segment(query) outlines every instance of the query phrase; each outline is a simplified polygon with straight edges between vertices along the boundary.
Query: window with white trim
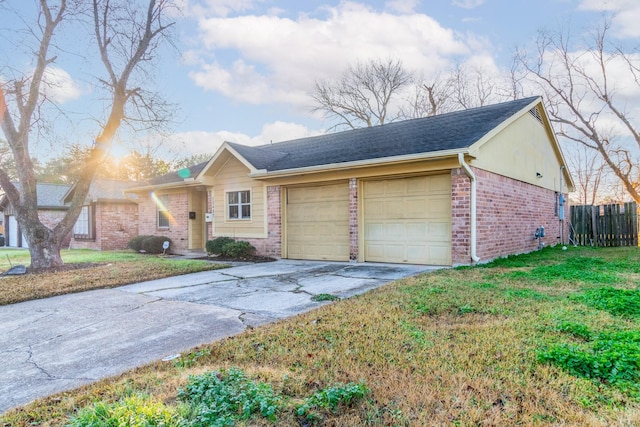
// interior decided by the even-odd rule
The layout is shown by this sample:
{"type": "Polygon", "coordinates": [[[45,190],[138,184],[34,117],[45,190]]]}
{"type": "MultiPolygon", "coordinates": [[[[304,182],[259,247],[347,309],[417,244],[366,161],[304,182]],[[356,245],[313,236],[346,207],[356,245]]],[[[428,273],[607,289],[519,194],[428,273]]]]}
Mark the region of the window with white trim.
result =
{"type": "Polygon", "coordinates": [[[251,219],[251,195],[249,190],[245,191],[241,191],[227,192],[227,207],[228,219],[251,219]]]}
{"type": "Polygon", "coordinates": [[[161,195],[157,197],[157,228],[169,228],[170,223],[169,218],[169,211],[168,207],[169,203],[169,195],[161,195]]]}
{"type": "Polygon", "coordinates": [[[74,238],[79,239],[94,239],[94,231],[93,211],[92,206],[86,205],[82,207],[79,215],[74,226],[73,232],[74,238]]]}

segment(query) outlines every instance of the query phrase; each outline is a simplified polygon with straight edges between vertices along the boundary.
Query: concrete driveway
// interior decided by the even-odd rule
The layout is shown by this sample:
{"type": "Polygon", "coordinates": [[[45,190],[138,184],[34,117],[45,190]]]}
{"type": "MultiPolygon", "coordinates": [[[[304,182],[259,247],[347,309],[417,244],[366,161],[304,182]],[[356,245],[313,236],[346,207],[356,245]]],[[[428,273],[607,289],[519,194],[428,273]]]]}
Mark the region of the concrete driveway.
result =
{"type": "Polygon", "coordinates": [[[114,289],[84,292],[0,307],[0,413],[39,398],[83,385],[186,350],[193,347],[240,333],[248,326],[256,326],[308,311],[328,303],[311,301],[314,295],[329,294],[344,298],[365,292],[397,279],[437,269],[433,267],[420,266],[280,260],[272,263],[254,264],[139,283],[114,289]]]}

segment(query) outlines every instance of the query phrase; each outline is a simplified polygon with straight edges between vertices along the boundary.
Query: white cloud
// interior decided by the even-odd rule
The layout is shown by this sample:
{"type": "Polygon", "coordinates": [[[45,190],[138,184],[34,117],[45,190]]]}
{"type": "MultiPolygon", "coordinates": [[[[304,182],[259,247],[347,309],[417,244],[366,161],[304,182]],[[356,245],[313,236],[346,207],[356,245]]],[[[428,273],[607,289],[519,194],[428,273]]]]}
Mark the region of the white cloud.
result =
{"type": "Polygon", "coordinates": [[[451,5],[467,9],[472,9],[480,6],[486,1],[484,0],[453,0],[451,5]]]}
{"type": "Polygon", "coordinates": [[[386,7],[390,10],[402,14],[408,14],[413,13],[418,4],[418,0],[391,0],[386,3],[386,7]]]}
{"type": "Polygon", "coordinates": [[[188,0],[180,0],[183,10],[185,10],[187,15],[197,16],[210,15],[225,17],[235,12],[242,12],[253,9],[254,5],[254,0],[207,0],[202,4],[198,3],[189,5],[188,0]]]}
{"type": "Polygon", "coordinates": [[[614,24],[613,30],[618,37],[625,38],[636,38],[640,37],[640,27],[637,22],[640,18],[640,3],[636,0],[609,0],[605,1],[599,0],[582,0],[580,4],[579,8],[584,10],[610,12],[614,14],[613,20],[614,24]]]}
{"type": "Polygon", "coordinates": [[[49,66],[46,70],[43,77],[42,92],[43,90],[45,96],[52,101],[61,104],[78,98],[82,95],[82,91],[73,79],[69,73],[62,69],[57,67],[49,66]]]}
{"type": "Polygon", "coordinates": [[[309,130],[306,126],[289,122],[276,121],[264,125],[259,135],[253,137],[242,133],[237,133],[225,131],[212,132],[200,131],[193,131],[175,134],[168,139],[167,144],[172,146],[173,148],[180,147],[180,152],[187,155],[196,154],[212,154],[226,141],[251,146],[255,146],[267,144],[271,142],[278,142],[321,134],[321,132],[309,130]]]}
{"type": "MultiPolygon", "coordinates": [[[[408,70],[418,70],[425,74],[433,74],[450,66],[457,57],[485,53],[473,51],[464,36],[442,26],[432,18],[424,14],[399,15],[387,12],[378,12],[363,4],[351,2],[341,2],[338,6],[321,8],[322,17],[301,15],[294,19],[272,15],[247,15],[228,18],[213,17],[201,19],[199,24],[204,51],[187,56],[200,58],[200,69],[191,73],[191,77],[200,87],[221,93],[232,99],[257,104],[280,102],[306,108],[311,104],[309,96],[315,80],[334,78],[343,72],[349,64],[374,58],[399,58],[408,70]],[[216,59],[209,61],[204,60],[213,54],[216,59]]],[[[401,3],[410,6],[414,1],[408,0],[401,3]]]]}

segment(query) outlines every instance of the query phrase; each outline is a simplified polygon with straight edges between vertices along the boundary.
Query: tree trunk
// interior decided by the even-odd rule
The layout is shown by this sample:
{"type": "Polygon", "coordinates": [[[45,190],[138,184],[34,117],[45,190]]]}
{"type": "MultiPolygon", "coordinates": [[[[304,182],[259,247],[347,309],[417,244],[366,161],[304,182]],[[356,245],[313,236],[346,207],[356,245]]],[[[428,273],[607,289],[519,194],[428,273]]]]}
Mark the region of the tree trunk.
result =
{"type": "Polygon", "coordinates": [[[63,265],[63,261],[60,253],[62,240],[56,238],[54,233],[38,221],[34,222],[28,218],[23,221],[26,221],[26,227],[22,227],[25,232],[25,237],[29,245],[29,249],[31,257],[30,269],[56,268],[63,265]]]}

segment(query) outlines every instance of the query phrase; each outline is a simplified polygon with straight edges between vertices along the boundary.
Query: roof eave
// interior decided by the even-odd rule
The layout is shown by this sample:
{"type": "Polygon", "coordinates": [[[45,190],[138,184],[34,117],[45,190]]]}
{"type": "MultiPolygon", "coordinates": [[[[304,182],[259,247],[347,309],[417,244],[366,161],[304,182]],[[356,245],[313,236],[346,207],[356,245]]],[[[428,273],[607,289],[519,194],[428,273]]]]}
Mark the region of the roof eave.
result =
{"type": "Polygon", "coordinates": [[[142,186],[135,187],[131,187],[122,191],[125,193],[134,193],[144,191],[148,191],[165,189],[176,188],[186,188],[194,186],[198,186],[203,184],[203,182],[192,178],[188,178],[183,180],[159,184],[150,184],[142,186]]]}
{"type": "Polygon", "coordinates": [[[459,153],[470,154],[469,149],[467,147],[459,149],[444,150],[424,153],[368,159],[349,162],[327,164],[298,168],[294,168],[274,171],[270,172],[267,170],[256,170],[248,175],[249,177],[259,179],[276,178],[294,175],[335,171],[349,169],[362,168],[387,164],[396,164],[412,162],[424,160],[437,160],[447,158],[457,157],[459,153]]]}

